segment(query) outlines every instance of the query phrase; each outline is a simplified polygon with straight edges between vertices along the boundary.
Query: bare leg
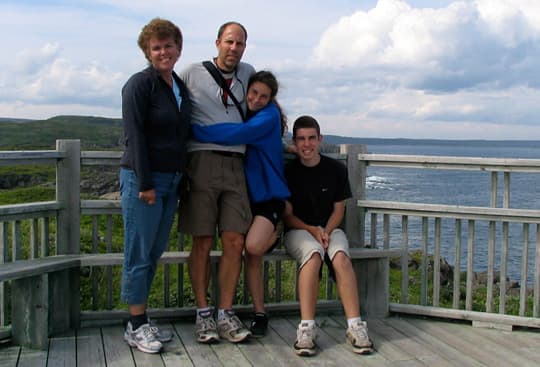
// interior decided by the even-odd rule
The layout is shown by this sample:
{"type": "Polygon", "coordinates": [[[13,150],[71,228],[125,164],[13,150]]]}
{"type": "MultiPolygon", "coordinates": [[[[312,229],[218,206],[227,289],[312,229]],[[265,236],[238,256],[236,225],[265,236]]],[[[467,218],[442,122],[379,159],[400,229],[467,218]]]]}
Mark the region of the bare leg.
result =
{"type": "Polygon", "coordinates": [[[242,254],[244,246],[244,235],[234,232],[223,232],[221,238],[222,239],[223,251],[220,261],[218,275],[220,291],[219,292],[219,309],[231,309],[233,304],[237,285],[241,270],[242,254]]]}
{"type": "Polygon", "coordinates": [[[350,260],[344,253],[340,251],[334,257],[333,261],[332,261],[336,276],[337,290],[343,305],[344,311],[347,319],[348,319],[360,316],[359,301],[357,283],[354,269],[350,260]]]}
{"type": "Polygon", "coordinates": [[[246,270],[248,286],[253,302],[255,312],[264,312],[264,289],[262,273],[262,260],[263,256],[270,247],[276,241],[276,234],[274,230],[274,225],[267,218],[260,216],[256,216],[251,226],[246,239],[246,270]]]}
{"type": "Polygon", "coordinates": [[[207,297],[207,293],[210,277],[209,255],[212,244],[213,238],[212,236],[193,236],[193,246],[188,261],[188,267],[196,302],[197,307],[200,308],[208,307],[207,297]]]}
{"type": "Polygon", "coordinates": [[[130,316],[135,316],[144,314],[146,310],[146,304],[139,304],[135,305],[128,305],[128,309],[130,316]]]}
{"type": "Polygon", "coordinates": [[[319,253],[314,253],[310,259],[304,265],[300,270],[298,282],[301,317],[302,320],[314,320],[315,318],[316,304],[318,296],[319,280],[319,272],[322,262],[319,253]]]}

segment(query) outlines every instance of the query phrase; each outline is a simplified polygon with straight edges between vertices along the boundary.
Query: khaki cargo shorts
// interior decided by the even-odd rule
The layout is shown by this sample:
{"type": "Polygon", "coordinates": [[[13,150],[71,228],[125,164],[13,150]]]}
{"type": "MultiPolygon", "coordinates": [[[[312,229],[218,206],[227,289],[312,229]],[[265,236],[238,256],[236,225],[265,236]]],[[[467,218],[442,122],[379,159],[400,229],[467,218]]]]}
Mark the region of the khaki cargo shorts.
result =
{"type": "Polygon", "coordinates": [[[186,172],[188,179],[188,186],[186,194],[179,204],[179,230],[183,233],[199,236],[214,236],[217,225],[220,232],[233,232],[245,234],[248,230],[252,220],[248,195],[244,173],[243,160],[242,156],[228,156],[215,153],[211,151],[196,151],[189,154],[186,172]]]}
{"type": "MultiPolygon", "coordinates": [[[[307,230],[293,229],[285,233],[284,242],[286,249],[290,256],[294,258],[299,264],[300,268],[311,258],[314,253],[319,253],[322,262],[324,259],[324,250],[322,246],[307,230]]],[[[345,253],[349,258],[349,245],[346,235],[343,230],[336,228],[330,235],[329,247],[328,247],[327,252],[331,261],[337,253],[341,251],[345,253]]]]}

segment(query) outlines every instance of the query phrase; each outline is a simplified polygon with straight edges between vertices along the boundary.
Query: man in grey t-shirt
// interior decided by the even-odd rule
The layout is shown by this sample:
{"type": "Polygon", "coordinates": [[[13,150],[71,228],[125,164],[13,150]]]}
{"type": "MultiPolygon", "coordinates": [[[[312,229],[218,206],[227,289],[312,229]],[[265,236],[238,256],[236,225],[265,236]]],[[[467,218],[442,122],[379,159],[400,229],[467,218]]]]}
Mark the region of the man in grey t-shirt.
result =
{"type": "MultiPolygon", "coordinates": [[[[223,338],[233,342],[239,342],[247,338],[250,334],[231,309],[240,273],[245,234],[251,223],[250,205],[245,180],[243,167],[244,145],[227,146],[191,141],[188,144],[188,166],[186,171],[189,178],[189,190],[186,201],[181,203],[179,227],[181,232],[193,235],[193,245],[188,264],[197,307],[196,335],[199,342],[210,343],[223,338]],[[210,275],[209,262],[209,255],[217,227],[220,234],[223,249],[218,272],[219,297],[217,325],[206,298],[210,275]]],[[[216,41],[218,55],[212,61],[230,87],[228,92],[221,87],[201,63],[191,65],[181,72],[180,76],[189,89],[193,106],[192,124],[209,125],[221,122],[234,122],[241,123],[242,117],[229,93],[233,93],[245,113],[245,96],[249,78],[255,71],[251,65],[240,62],[246,46],[247,32],[241,24],[229,21],[220,27],[216,41]]]]}

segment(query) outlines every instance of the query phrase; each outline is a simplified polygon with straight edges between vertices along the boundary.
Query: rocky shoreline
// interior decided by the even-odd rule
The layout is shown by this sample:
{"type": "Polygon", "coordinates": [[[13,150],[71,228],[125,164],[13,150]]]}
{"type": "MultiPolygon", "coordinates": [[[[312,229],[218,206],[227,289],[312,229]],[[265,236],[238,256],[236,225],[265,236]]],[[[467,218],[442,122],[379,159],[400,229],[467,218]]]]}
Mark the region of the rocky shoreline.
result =
{"type": "MultiPolygon", "coordinates": [[[[449,263],[446,259],[440,258],[440,281],[441,289],[447,289],[451,291],[453,288],[455,267],[449,263]]],[[[488,271],[473,272],[473,284],[472,288],[473,292],[486,288],[488,283],[488,271]]],[[[519,281],[511,280],[506,276],[506,295],[508,296],[519,297],[521,285],[519,281]]],[[[409,270],[419,270],[421,265],[421,251],[411,251],[408,264],[409,270]]],[[[493,287],[494,291],[494,295],[499,293],[500,283],[500,271],[494,271],[494,283],[493,287]]],[[[390,260],[390,268],[395,269],[401,269],[401,260],[398,258],[394,258],[390,260]]],[[[429,257],[428,270],[429,275],[433,273],[434,265],[433,257],[429,257]]],[[[460,275],[461,283],[464,287],[466,280],[466,272],[462,271],[460,275]]],[[[533,296],[533,289],[529,287],[527,289],[527,296],[533,296]]],[[[465,296],[463,291],[460,297],[464,298],[465,296]]]]}

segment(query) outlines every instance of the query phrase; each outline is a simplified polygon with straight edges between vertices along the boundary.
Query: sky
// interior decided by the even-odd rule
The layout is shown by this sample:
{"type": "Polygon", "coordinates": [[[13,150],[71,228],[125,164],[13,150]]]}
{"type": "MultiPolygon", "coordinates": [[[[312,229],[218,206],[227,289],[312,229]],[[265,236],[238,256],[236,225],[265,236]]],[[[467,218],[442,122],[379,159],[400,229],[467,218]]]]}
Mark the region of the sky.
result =
{"type": "Polygon", "coordinates": [[[244,24],[248,31],[247,47],[243,60],[256,68],[274,71],[280,83],[278,98],[291,124],[299,115],[313,115],[320,122],[323,134],[359,137],[392,138],[515,140],[540,140],[540,0],[471,0],[457,1],[435,0],[277,0],[271,1],[247,0],[152,0],[1,0],[0,5],[0,32],[3,36],[3,50],[0,54],[0,117],[44,119],[59,115],[82,115],[121,118],[120,90],[130,75],[146,67],[146,61],[136,41],[142,27],[154,17],[169,19],[181,28],[184,38],[182,55],[176,66],[177,72],[191,63],[209,59],[216,55],[215,41],[218,26],[233,19],[244,24]]]}

